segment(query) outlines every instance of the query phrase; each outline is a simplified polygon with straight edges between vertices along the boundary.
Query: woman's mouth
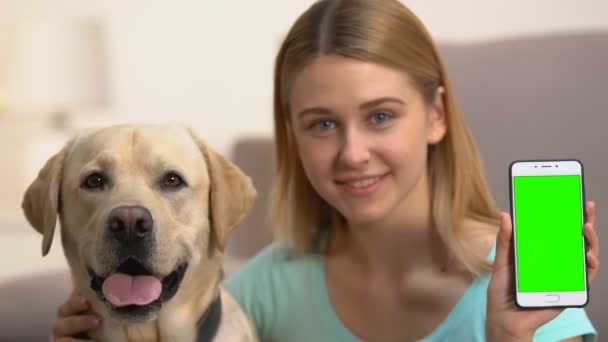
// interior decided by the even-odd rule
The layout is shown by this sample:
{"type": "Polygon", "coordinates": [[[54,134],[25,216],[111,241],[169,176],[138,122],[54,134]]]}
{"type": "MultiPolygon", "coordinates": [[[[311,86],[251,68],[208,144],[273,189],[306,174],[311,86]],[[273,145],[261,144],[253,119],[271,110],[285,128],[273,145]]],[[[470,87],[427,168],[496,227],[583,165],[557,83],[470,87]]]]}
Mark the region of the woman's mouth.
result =
{"type": "Polygon", "coordinates": [[[344,180],[340,180],[336,182],[342,190],[351,196],[358,197],[365,197],[371,195],[376,192],[383,182],[387,174],[378,176],[360,177],[344,180]]]}
{"type": "Polygon", "coordinates": [[[343,183],[348,186],[360,189],[365,188],[377,183],[380,179],[380,177],[375,177],[371,178],[349,182],[343,183]]]}

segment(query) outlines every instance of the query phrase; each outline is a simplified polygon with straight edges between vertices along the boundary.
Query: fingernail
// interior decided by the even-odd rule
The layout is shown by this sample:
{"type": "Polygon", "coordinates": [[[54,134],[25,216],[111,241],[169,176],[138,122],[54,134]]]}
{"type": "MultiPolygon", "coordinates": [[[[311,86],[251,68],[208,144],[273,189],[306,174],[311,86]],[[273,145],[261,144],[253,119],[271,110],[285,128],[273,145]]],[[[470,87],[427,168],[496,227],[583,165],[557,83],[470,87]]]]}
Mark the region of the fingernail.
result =
{"type": "Polygon", "coordinates": [[[93,319],[92,318],[90,322],[93,327],[97,327],[100,323],[100,320],[96,318],[93,319]]]}

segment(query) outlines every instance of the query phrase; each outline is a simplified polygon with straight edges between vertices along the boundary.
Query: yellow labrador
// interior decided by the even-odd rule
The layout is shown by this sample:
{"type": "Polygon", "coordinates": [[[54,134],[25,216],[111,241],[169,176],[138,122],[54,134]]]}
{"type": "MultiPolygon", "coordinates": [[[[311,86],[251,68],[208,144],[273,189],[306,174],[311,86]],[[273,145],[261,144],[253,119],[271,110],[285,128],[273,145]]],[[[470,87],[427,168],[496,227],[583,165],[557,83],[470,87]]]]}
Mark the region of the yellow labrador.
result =
{"type": "Polygon", "coordinates": [[[24,195],[23,208],[29,223],[43,235],[42,254],[47,255],[52,242],[56,220],[59,215],[64,253],[70,266],[74,285],[92,304],[93,310],[103,317],[103,328],[91,337],[105,341],[256,341],[255,329],[244,313],[222,285],[222,261],[229,234],[248,214],[256,197],[251,181],[233,164],[216,153],[188,128],[175,126],[122,125],[89,130],[80,133],[46,163],[24,195]]]}

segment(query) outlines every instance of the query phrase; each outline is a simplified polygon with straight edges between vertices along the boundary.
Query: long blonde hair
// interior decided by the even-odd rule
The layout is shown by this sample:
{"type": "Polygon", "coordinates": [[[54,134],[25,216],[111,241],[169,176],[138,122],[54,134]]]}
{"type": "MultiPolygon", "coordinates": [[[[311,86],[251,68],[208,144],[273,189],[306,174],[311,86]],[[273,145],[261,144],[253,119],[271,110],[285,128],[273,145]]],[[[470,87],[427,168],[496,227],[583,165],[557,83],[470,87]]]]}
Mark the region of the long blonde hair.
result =
{"type": "Polygon", "coordinates": [[[333,54],[379,64],[404,71],[411,77],[427,104],[433,103],[439,85],[446,90],[443,98],[448,129],[443,141],[429,147],[428,168],[432,206],[432,218],[441,238],[451,254],[473,274],[480,275],[491,268],[488,261],[470,248],[462,224],[466,217],[493,223],[498,222],[498,213],[487,186],[477,148],[458,108],[445,69],[432,38],[420,20],[407,8],[396,0],[323,0],[315,3],[297,19],[287,35],[276,57],[274,84],[274,123],[276,150],[276,176],[271,199],[271,214],[278,238],[287,238],[293,240],[298,251],[308,251],[319,231],[331,229],[339,222],[340,215],[317,194],[306,177],[298,155],[290,120],[288,97],[295,78],[302,69],[320,56],[333,54]]]}

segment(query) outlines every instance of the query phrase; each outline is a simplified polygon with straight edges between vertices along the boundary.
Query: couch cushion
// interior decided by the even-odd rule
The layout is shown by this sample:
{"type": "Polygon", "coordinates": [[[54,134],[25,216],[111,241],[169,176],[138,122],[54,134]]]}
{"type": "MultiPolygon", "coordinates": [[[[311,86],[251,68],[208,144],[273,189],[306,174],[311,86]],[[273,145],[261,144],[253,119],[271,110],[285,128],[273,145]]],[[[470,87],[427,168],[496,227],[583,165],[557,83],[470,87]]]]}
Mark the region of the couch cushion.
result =
{"type": "Polygon", "coordinates": [[[0,283],[0,341],[47,341],[50,335],[51,325],[55,317],[58,305],[67,299],[71,288],[70,273],[66,270],[32,275],[24,276],[0,283]]]}

